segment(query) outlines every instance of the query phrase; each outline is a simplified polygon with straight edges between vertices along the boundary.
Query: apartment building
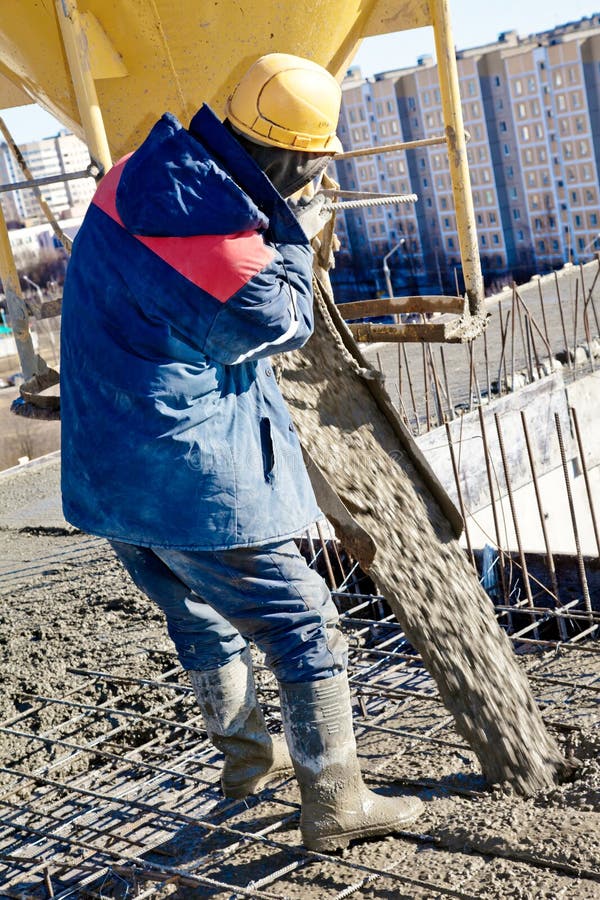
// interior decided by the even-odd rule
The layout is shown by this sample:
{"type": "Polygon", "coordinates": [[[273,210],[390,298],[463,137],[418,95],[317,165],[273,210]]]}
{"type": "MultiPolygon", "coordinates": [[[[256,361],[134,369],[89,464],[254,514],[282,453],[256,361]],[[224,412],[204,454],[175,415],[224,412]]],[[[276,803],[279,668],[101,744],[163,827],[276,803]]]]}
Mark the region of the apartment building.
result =
{"type": "MultiPolygon", "coordinates": [[[[482,266],[488,284],[511,275],[518,278],[549,270],[570,261],[589,260],[600,243],[600,14],[522,39],[513,31],[502,33],[496,43],[456,53],[466,131],[469,135],[468,152],[482,266]]],[[[399,190],[416,193],[420,200],[409,210],[382,212],[361,213],[362,226],[352,220],[358,214],[348,211],[341,226],[343,263],[347,268],[358,255],[361,273],[370,277],[369,293],[379,285],[383,258],[400,236],[406,236],[405,251],[389,259],[394,287],[405,292],[408,284],[426,290],[448,290],[460,275],[460,258],[446,147],[435,145],[412,150],[371,156],[339,162],[337,170],[342,187],[360,190],[399,190]]],[[[340,135],[347,150],[394,141],[418,140],[442,135],[444,127],[436,64],[426,55],[413,67],[382,73],[366,80],[355,67],[343,83],[343,115],[340,135]]]]}
{"type": "MultiPolygon", "coordinates": [[[[340,217],[337,233],[341,243],[338,259],[338,283],[351,261],[361,284],[373,279],[375,292],[384,292],[385,284],[381,268],[374,267],[374,261],[381,258],[397,243],[409,269],[422,266],[422,249],[419,233],[415,203],[399,203],[386,206],[369,206],[350,215],[340,217]]],[[[344,97],[339,127],[340,138],[347,148],[357,150],[404,140],[393,79],[389,73],[373,81],[363,79],[358,68],[350,70],[343,87],[344,97]]],[[[392,154],[358,157],[340,161],[336,164],[337,176],[343,189],[351,191],[369,191],[384,194],[408,195],[411,191],[406,153],[402,151],[392,154]]]]}
{"type": "MultiPolygon", "coordinates": [[[[37,178],[69,172],[83,171],[91,163],[86,145],[70,132],[60,131],[56,136],[20,145],[20,150],[33,176],[37,178]]],[[[83,216],[96,188],[94,179],[88,178],[55,183],[41,187],[41,193],[57,216],[83,216]]],[[[22,190],[9,194],[2,194],[2,204],[7,220],[19,220],[27,225],[45,221],[32,190],[22,190]]],[[[0,182],[13,183],[23,181],[23,175],[7,145],[0,143],[0,182]]]]}

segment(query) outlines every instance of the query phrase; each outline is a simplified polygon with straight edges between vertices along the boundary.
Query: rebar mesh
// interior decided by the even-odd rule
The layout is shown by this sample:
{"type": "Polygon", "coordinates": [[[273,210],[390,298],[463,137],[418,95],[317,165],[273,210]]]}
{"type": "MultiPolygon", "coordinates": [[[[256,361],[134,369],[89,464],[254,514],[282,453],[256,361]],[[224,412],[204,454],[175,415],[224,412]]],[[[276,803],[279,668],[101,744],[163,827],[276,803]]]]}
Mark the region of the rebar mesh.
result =
{"type": "MultiPolygon", "coordinates": [[[[301,847],[297,830],[299,798],[293,779],[284,779],[247,801],[224,801],[219,790],[220,757],[208,740],[192,694],[174,655],[148,647],[139,650],[160,660],[157,677],[142,679],[128,675],[127,666],[114,659],[104,670],[73,669],[77,687],[60,696],[24,694],[22,712],[0,726],[0,734],[11,738],[12,756],[1,763],[4,785],[0,791],[0,888],[2,896],[28,898],[185,896],[262,897],[343,897],[356,895],[424,897],[478,896],[413,868],[405,859],[411,847],[443,847],[444,841],[415,827],[395,839],[395,857],[381,865],[372,849],[341,857],[310,852],[301,847]]],[[[307,534],[301,547],[333,588],[351,648],[350,671],[358,743],[369,783],[402,782],[412,790],[444,790],[450,796],[477,799],[485,788],[474,772],[473,756],[453,730],[451,718],[439,702],[434,684],[369,580],[340,550],[331,534],[307,534]]],[[[495,611],[503,624],[510,613],[516,650],[522,655],[549,724],[562,733],[598,723],[600,648],[580,637],[598,626],[599,615],[579,605],[559,610],[571,634],[541,633],[557,615],[557,609],[528,607],[524,612],[502,602],[495,611]],[[514,616],[527,616],[527,624],[515,628],[514,616]]],[[[100,540],[76,537],[61,552],[63,561],[108,558],[112,551],[100,540]]],[[[258,666],[259,695],[271,728],[280,729],[275,681],[264,666],[258,666]]],[[[11,589],[54,561],[50,557],[37,563],[14,565],[0,573],[0,585],[11,589]]],[[[568,864],[557,865],[550,857],[529,859],[528,864],[568,874],[568,864]]],[[[600,880],[600,871],[586,873],[591,885],[600,880]]]]}

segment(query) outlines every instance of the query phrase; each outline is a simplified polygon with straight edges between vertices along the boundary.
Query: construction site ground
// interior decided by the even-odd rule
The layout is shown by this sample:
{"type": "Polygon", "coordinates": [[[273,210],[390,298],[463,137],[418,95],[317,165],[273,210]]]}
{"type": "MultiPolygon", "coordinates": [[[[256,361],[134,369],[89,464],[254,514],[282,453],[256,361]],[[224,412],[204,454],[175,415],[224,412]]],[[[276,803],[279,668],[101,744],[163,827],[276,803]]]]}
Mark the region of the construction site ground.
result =
{"type": "MultiPolygon", "coordinates": [[[[202,721],[168,639],[161,613],[131,585],[105,541],[76,532],[62,520],[59,503],[59,455],[0,476],[0,679],[0,897],[193,897],[386,898],[391,897],[600,898],[600,647],[596,641],[556,645],[548,634],[518,647],[547,721],[570,753],[583,761],[575,782],[526,800],[484,785],[472,755],[455,732],[430,679],[385,608],[349,562],[337,587],[351,649],[350,671],[359,751],[368,784],[388,793],[416,792],[425,802],[425,815],[401,834],[352,846],[343,856],[315,854],[302,849],[298,829],[299,793],[291,777],[247,802],[222,800],[218,787],[220,757],[207,741],[202,721]]],[[[260,667],[260,695],[272,729],[280,729],[276,686],[269,672],[260,667]]]]}

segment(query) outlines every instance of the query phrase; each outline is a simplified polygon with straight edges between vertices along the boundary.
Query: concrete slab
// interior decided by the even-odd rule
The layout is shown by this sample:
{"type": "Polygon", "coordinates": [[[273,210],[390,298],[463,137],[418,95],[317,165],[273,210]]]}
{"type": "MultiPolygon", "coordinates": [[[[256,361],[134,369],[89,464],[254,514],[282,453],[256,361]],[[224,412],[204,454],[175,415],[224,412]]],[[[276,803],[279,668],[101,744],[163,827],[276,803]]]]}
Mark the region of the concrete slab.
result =
{"type": "Polygon", "coordinates": [[[26,464],[0,472],[0,529],[20,530],[24,528],[31,529],[58,529],[68,531],[75,530],[66,521],[62,514],[60,487],[60,452],[55,452],[26,464]]]}

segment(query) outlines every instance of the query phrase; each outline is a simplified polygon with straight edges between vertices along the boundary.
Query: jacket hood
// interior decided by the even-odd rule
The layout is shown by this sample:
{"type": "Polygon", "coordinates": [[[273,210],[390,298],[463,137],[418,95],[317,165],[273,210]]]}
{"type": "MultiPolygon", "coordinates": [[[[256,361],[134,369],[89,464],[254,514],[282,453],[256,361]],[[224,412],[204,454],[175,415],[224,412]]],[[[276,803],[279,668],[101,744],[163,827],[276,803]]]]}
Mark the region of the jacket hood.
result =
{"type": "Polygon", "coordinates": [[[116,200],[117,210],[127,230],[131,233],[150,236],[186,237],[200,235],[230,234],[250,230],[265,229],[269,223],[267,217],[250,197],[217,162],[198,137],[187,132],[174,116],[167,112],[155,125],[144,142],[132,155],[125,165],[117,190],[116,200]]]}

